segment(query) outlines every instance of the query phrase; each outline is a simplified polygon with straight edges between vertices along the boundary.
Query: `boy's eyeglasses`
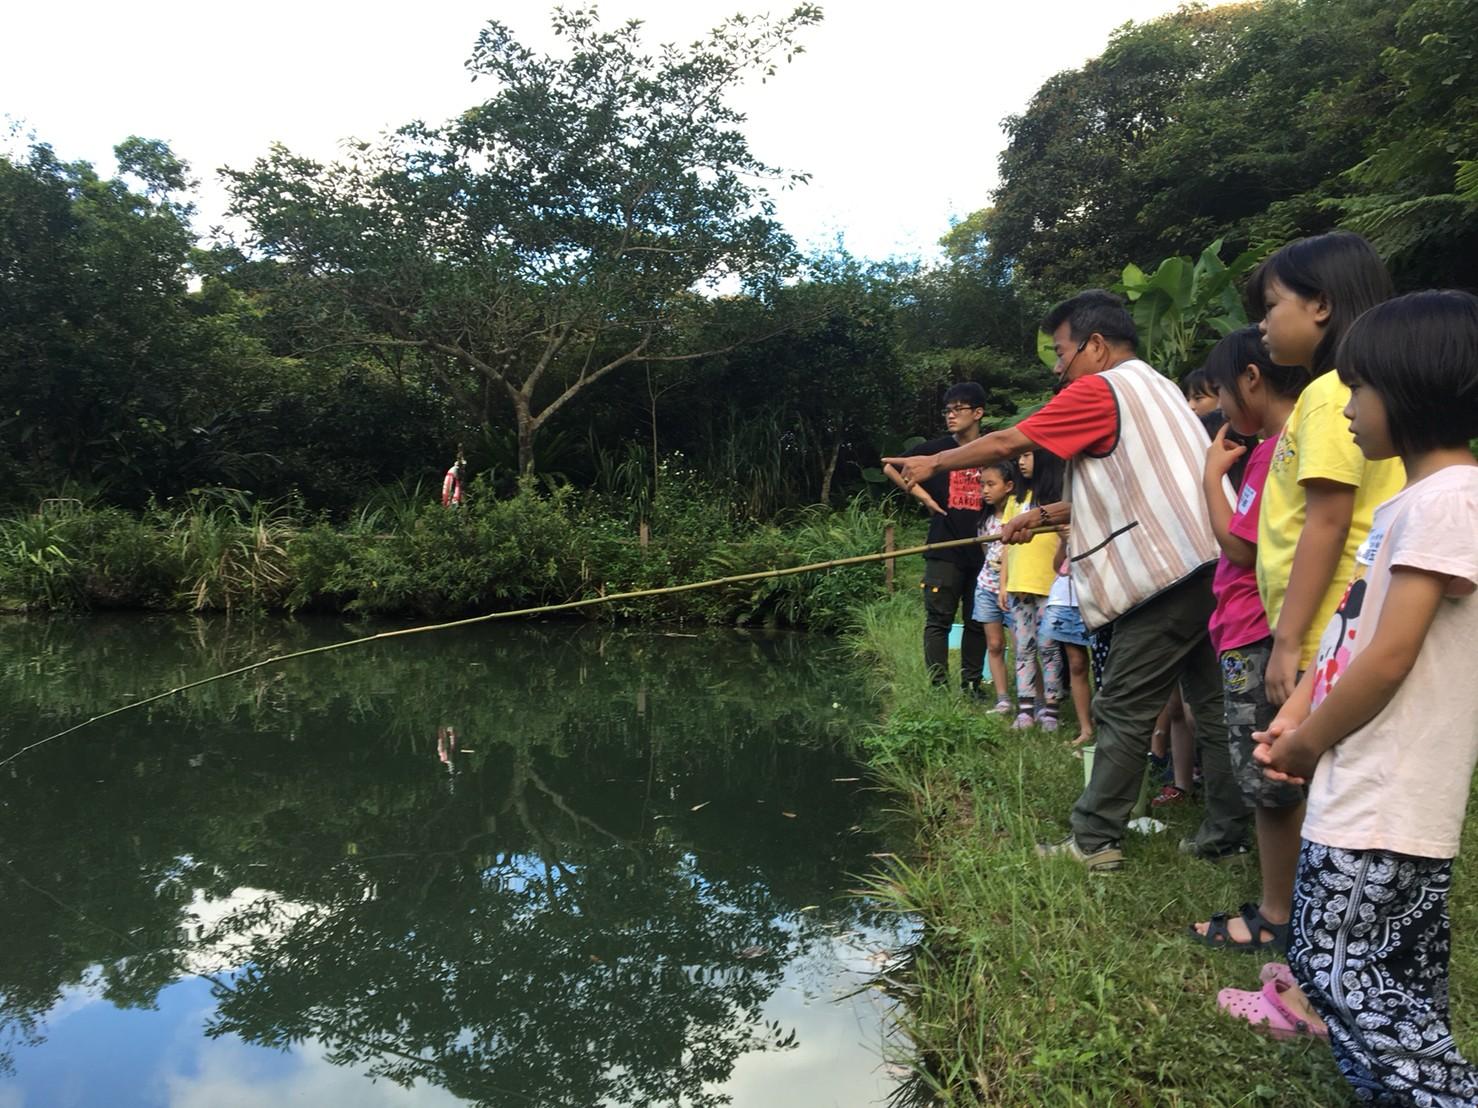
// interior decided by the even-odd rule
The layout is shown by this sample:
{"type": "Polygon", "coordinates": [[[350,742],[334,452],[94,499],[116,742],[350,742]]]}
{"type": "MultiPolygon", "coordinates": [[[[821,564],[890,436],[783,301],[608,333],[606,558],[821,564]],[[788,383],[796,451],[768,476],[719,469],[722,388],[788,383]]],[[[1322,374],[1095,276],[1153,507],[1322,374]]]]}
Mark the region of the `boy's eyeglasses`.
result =
{"type": "Polygon", "coordinates": [[[940,414],[946,418],[951,415],[957,415],[970,412],[975,410],[973,407],[964,405],[954,405],[945,407],[940,414]]]}

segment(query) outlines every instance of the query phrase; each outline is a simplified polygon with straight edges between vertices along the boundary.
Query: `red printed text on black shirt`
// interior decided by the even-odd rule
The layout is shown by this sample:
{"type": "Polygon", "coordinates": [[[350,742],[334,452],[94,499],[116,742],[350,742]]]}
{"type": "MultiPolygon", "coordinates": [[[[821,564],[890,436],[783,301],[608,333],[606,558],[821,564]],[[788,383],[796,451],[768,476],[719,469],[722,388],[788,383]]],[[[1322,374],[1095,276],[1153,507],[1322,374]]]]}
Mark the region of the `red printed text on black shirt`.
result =
{"type": "Polygon", "coordinates": [[[982,484],[982,473],[980,468],[972,468],[950,471],[949,478],[948,508],[955,510],[980,511],[983,505],[982,484]]]}

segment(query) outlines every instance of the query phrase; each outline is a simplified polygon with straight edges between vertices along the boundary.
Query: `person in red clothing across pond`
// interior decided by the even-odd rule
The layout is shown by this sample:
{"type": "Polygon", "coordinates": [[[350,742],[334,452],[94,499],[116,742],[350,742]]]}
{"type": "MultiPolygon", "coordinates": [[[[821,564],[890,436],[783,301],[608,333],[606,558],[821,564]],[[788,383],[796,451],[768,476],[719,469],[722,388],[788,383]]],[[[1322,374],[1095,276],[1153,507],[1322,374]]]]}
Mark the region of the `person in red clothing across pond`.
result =
{"type": "Polygon", "coordinates": [[[1104,290],[1088,290],[1054,307],[1041,325],[1054,342],[1059,390],[1047,405],[1018,424],[928,457],[885,458],[909,484],[928,480],[940,471],[983,466],[1040,447],[1068,460],[1065,501],[1033,507],[1006,523],[1005,542],[1027,541],[1030,529],[1071,523],[1068,552],[1082,619],[1091,631],[1113,622],[1114,630],[1102,690],[1092,706],[1096,750],[1090,782],[1073,808],[1069,836],[1038,848],[1041,856],[1074,858],[1092,873],[1122,868],[1122,838],[1141,785],[1153,722],[1179,680],[1198,723],[1206,794],[1206,813],[1197,834],[1181,842],[1183,852],[1214,860],[1246,852],[1250,815],[1230,770],[1218,659],[1209,642],[1208,625],[1214,606],[1211,584],[1219,549],[1209,522],[1201,476],[1210,439],[1175,384],[1136,357],[1137,330],[1121,299],[1104,290]]]}

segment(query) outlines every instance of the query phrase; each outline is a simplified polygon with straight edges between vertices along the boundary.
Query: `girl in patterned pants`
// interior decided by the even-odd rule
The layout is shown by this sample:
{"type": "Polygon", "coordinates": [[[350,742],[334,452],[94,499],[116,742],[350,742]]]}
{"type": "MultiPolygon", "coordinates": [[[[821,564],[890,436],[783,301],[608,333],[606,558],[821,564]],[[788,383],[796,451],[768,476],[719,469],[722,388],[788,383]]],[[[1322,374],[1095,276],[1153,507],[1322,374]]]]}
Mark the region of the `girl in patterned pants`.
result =
{"type": "MultiPolygon", "coordinates": [[[[1058,729],[1057,707],[1066,690],[1063,654],[1059,645],[1039,640],[1039,629],[1056,574],[1057,535],[1039,535],[1026,544],[1009,547],[1004,582],[1009,598],[1014,666],[1019,710],[1012,728],[1022,730],[1036,726],[1050,732],[1058,729]],[[1037,700],[1039,676],[1041,701],[1037,700]]],[[[1017,486],[1023,513],[1036,504],[1052,503],[1063,498],[1064,461],[1050,452],[1038,449],[1023,454],[1018,461],[1021,480],[1017,486]]]]}
{"type": "MultiPolygon", "coordinates": [[[[1478,750],[1478,681],[1454,679],[1453,660],[1473,657],[1478,640],[1478,469],[1468,443],[1478,434],[1478,298],[1459,292],[1413,293],[1370,309],[1350,327],[1336,357],[1341,378],[1352,390],[1345,412],[1356,442],[1369,460],[1400,456],[1408,483],[1378,508],[1345,594],[1321,640],[1314,664],[1252,751],[1270,779],[1310,785],[1292,906],[1290,967],[1308,1002],[1325,1023],[1339,1068],[1362,1102],[1441,1108],[1478,1104],[1478,1069],[1459,1052],[1451,1033],[1448,1004],[1449,890],[1478,750]]],[[[1301,1007],[1293,983],[1271,981],[1266,1022],[1273,1033],[1310,1026],[1287,1015],[1301,1007]]]]}

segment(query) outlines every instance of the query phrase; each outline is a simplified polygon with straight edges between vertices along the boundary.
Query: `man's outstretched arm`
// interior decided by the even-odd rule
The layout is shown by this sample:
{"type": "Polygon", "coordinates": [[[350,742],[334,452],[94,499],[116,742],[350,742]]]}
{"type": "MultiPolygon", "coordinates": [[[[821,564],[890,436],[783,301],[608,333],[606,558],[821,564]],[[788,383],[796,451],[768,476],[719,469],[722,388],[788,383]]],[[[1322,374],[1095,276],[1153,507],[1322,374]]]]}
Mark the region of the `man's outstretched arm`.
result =
{"type": "Polygon", "coordinates": [[[989,433],[961,446],[946,450],[934,455],[919,455],[883,458],[884,465],[896,467],[903,480],[907,489],[939,472],[985,465],[1015,457],[1034,448],[1034,443],[1016,427],[1009,428],[989,433]]]}
{"type": "Polygon", "coordinates": [[[1070,502],[1061,501],[1046,505],[1039,505],[1017,513],[1001,527],[1001,541],[1010,544],[1017,544],[1031,541],[1033,530],[1052,527],[1064,527],[1070,524],[1072,515],[1070,502]]]}

